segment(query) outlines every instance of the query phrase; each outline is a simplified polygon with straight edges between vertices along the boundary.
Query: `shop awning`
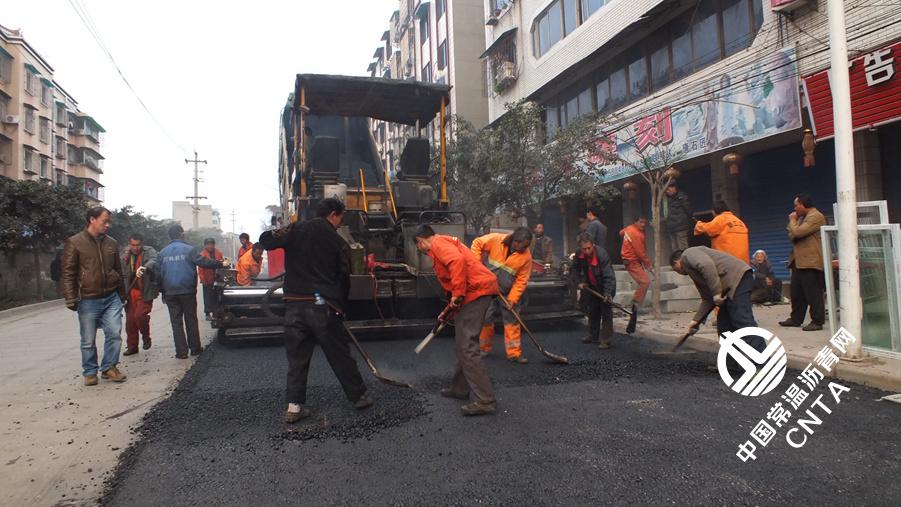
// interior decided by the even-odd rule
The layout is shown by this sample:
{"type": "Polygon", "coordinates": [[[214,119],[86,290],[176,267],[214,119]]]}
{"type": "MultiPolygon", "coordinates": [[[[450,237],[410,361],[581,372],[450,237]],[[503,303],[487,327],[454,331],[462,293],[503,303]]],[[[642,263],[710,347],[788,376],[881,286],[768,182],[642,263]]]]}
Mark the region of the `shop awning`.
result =
{"type": "Polygon", "coordinates": [[[480,56],[479,59],[483,59],[487,57],[491,52],[497,48],[502,44],[513,36],[517,32],[517,28],[513,27],[503,33],[498,37],[492,43],[480,56]]]}

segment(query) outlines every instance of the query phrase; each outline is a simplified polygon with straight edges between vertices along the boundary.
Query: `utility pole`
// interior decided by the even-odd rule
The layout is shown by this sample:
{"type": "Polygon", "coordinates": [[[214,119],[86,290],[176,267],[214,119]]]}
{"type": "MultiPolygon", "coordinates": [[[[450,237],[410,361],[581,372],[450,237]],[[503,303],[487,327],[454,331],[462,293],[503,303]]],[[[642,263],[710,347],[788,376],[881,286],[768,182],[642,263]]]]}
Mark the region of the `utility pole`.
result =
{"type": "Polygon", "coordinates": [[[187,196],[186,199],[193,199],[193,230],[199,229],[199,200],[207,198],[199,195],[199,164],[201,163],[205,165],[207,164],[207,160],[199,160],[196,150],[194,152],[194,159],[192,160],[185,159],[185,164],[194,163],[194,175],[193,179],[194,183],[194,191],[192,196],[187,196]]]}
{"type": "MultiPolygon", "coordinates": [[[[862,301],[860,295],[859,254],[858,243],[857,212],[850,85],[849,78],[847,41],[844,4],[843,0],[828,0],[827,14],[830,37],[830,52],[831,66],[830,81],[833,103],[836,175],[839,278],[838,285],[840,321],[842,326],[857,339],[848,347],[845,357],[852,360],[860,359],[862,337],[862,301]]],[[[827,264],[826,277],[830,273],[827,264]]]]}
{"type": "Polygon", "coordinates": [[[236,213],[234,209],[232,209],[231,214],[232,229],[232,233],[230,237],[231,253],[232,259],[235,259],[237,254],[236,251],[235,237],[236,233],[235,219],[236,213]]]}

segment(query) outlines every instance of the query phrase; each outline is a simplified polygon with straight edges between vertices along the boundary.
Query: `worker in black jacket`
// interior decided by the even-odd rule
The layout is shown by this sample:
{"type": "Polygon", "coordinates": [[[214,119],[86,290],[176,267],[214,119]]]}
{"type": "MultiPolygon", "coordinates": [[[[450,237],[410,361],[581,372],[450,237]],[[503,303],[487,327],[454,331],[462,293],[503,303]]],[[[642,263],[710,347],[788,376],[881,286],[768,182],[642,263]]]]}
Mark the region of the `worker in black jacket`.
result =
{"type": "MultiPolygon", "coordinates": [[[[593,236],[583,233],[577,239],[579,250],[573,257],[572,276],[580,289],[589,288],[611,300],[615,296],[616,282],[611,260],[606,251],[595,244],[593,236]]],[[[589,324],[589,335],[583,339],[583,343],[597,343],[600,338],[599,349],[610,349],[610,339],[613,333],[612,320],[612,306],[586,290],[581,290],[580,304],[583,310],[588,314],[589,324]]]]}
{"type": "Polygon", "coordinates": [[[258,242],[267,250],[283,248],[285,252],[286,273],[284,281],[285,319],[285,345],[289,368],[287,376],[286,396],[288,407],[285,418],[287,423],[295,423],[311,414],[305,406],[308,371],[315,344],[319,344],[349,400],[360,410],[367,408],[374,402],[365,395],[366,388],[355,361],[350,354],[348,337],[341,323],[346,306],[350,283],[349,247],[336,231],[343,219],[346,206],[337,199],[329,198],[320,202],[316,218],[305,222],[295,222],[286,227],[264,232],[258,242]]]}

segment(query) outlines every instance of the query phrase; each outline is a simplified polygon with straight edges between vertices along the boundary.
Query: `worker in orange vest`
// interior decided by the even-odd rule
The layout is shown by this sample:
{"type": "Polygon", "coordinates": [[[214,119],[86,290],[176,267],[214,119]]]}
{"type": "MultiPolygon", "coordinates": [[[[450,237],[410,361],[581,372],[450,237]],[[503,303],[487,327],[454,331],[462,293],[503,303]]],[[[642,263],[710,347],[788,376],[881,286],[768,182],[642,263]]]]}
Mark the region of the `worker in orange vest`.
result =
{"type": "Polygon", "coordinates": [[[727,204],[720,199],[714,203],[715,218],[709,222],[698,221],[693,232],[697,236],[705,234],[711,238],[711,248],[732,255],[748,264],[750,263],[749,250],[749,235],[746,224],[733,214],[727,204]]]}
{"type": "Polygon", "coordinates": [[[237,266],[237,272],[236,281],[238,285],[248,286],[253,284],[253,278],[259,275],[261,270],[262,264],[263,246],[259,244],[254,244],[239,260],[237,266]]]}
{"type": "Polygon", "coordinates": [[[497,277],[499,289],[505,296],[510,307],[495,299],[488,309],[480,337],[480,348],[485,355],[491,351],[495,320],[499,313],[503,321],[506,355],[509,361],[520,364],[527,364],[528,360],[522,356],[520,326],[510,309],[517,309],[524,293],[532,271],[532,257],[529,249],[532,239],[532,231],[526,227],[517,227],[512,234],[494,233],[475,238],[470,249],[479,261],[485,256],[485,264],[497,277]]]}
{"type": "Polygon", "coordinates": [[[626,269],[638,286],[633,295],[633,302],[640,307],[643,303],[650,284],[650,279],[648,272],[652,270],[652,265],[647,255],[646,249],[645,228],[648,222],[647,217],[639,216],[633,223],[620,231],[623,241],[621,249],[621,256],[626,269]]]}

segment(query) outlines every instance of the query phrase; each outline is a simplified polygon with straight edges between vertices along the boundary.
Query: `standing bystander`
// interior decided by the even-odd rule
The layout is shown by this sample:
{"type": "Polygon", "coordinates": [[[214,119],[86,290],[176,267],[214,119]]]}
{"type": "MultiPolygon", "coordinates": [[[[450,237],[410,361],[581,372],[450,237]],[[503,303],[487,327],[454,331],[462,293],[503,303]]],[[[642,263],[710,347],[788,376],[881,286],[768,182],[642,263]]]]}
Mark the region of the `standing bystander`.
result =
{"type": "Polygon", "coordinates": [[[153,303],[160,292],[154,276],[136,277],[137,270],[152,261],[157,255],[156,249],[143,244],[143,238],[140,234],[134,233],[129,238],[128,247],[123,257],[123,264],[125,271],[125,282],[127,286],[126,318],[126,350],[123,355],[128,356],[138,353],[139,333],[142,337],[144,351],[152,346],[150,330],[150,315],[153,303]]]}
{"type": "MultiPolygon", "coordinates": [[[[215,269],[200,267],[198,269],[199,277],[202,289],[202,294],[204,309],[204,313],[207,320],[211,319],[214,310],[216,306],[214,289],[215,277],[215,269]]],[[[206,238],[204,241],[204,246],[200,253],[204,257],[218,261],[223,261],[224,257],[220,250],[216,246],[216,241],[212,238],[206,238]]]]}
{"type": "Polygon", "coordinates": [[[688,248],[689,233],[693,225],[693,214],[689,199],[683,192],[679,191],[676,182],[671,182],[666,189],[662,204],[661,231],[665,233],[667,242],[671,252],[688,248]]]}
{"type": "Polygon", "coordinates": [[[788,266],[791,271],[790,289],[791,305],[791,316],[778,324],[785,327],[796,327],[802,325],[809,305],[811,322],[802,328],[805,331],[817,331],[822,329],[825,322],[825,303],[824,299],[825,283],[820,229],[826,222],[824,215],[816,208],[810,195],[803,193],[797,195],[794,201],[794,211],[790,214],[787,229],[789,238],[793,245],[793,250],[789,257],[788,266]]]}

